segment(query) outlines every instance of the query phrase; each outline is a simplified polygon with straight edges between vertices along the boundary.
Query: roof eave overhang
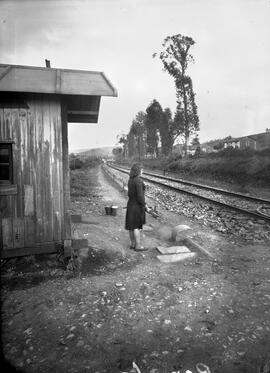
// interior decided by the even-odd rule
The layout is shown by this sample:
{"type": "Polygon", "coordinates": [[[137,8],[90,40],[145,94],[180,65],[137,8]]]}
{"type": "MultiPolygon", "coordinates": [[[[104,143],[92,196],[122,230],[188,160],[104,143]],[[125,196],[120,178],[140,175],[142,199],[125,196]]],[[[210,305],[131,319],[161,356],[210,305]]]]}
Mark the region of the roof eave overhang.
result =
{"type": "Polygon", "coordinates": [[[61,101],[66,104],[67,112],[67,120],[71,123],[97,123],[99,113],[100,101],[102,96],[118,97],[117,91],[103,72],[79,70],[60,69],[15,65],[8,65],[0,64],[0,92],[12,93],[21,94],[19,93],[36,94],[49,94],[61,96],[61,101]]]}
{"type": "Polygon", "coordinates": [[[8,65],[0,64],[0,91],[13,92],[45,93],[56,94],[83,95],[118,96],[117,90],[115,88],[103,72],[82,70],[60,69],[36,67],[16,65],[8,65]]]}

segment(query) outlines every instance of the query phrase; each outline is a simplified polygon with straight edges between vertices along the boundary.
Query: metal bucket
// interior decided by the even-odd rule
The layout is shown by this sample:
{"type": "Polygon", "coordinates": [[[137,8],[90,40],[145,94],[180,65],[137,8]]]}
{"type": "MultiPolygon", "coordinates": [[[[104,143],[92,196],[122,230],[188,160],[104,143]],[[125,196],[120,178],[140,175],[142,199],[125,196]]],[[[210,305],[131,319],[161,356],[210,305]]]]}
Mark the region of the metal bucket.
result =
{"type": "Polygon", "coordinates": [[[108,206],[105,206],[105,209],[106,215],[112,215],[112,207],[108,206]]]}
{"type": "Polygon", "coordinates": [[[116,216],[117,215],[118,207],[119,206],[112,206],[111,209],[111,214],[112,216],[116,216]]]}

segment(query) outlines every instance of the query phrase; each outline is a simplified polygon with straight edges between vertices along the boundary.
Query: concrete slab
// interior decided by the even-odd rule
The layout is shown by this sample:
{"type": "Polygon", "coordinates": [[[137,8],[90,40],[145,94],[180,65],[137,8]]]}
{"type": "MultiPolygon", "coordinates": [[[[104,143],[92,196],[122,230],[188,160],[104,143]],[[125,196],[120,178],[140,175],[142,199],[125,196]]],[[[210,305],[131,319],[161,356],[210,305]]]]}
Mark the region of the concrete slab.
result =
{"type": "Polygon", "coordinates": [[[185,246],[173,246],[167,247],[157,246],[157,250],[162,254],[171,254],[186,253],[191,251],[185,246]]]}
{"type": "Polygon", "coordinates": [[[185,253],[175,254],[163,255],[159,255],[157,256],[158,260],[159,260],[164,263],[173,263],[178,262],[195,257],[196,253],[191,252],[187,253],[189,252],[185,253]]]}
{"type": "Polygon", "coordinates": [[[72,214],[70,215],[71,219],[71,222],[76,223],[78,223],[82,221],[82,216],[79,214],[72,214]]]}
{"type": "Polygon", "coordinates": [[[86,239],[72,239],[71,241],[71,245],[73,249],[77,249],[86,248],[88,247],[88,240],[86,239]]]}
{"type": "Polygon", "coordinates": [[[81,223],[84,224],[89,224],[98,225],[102,222],[104,221],[98,221],[95,216],[95,220],[93,220],[93,216],[91,215],[82,215],[82,219],[81,223]]]}
{"type": "Polygon", "coordinates": [[[209,257],[209,258],[214,259],[215,259],[214,255],[210,253],[210,252],[200,245],[194,241],[189,238],[185,238],[183,242],[193,249],[194,250],[200,251],[209,257]]]}

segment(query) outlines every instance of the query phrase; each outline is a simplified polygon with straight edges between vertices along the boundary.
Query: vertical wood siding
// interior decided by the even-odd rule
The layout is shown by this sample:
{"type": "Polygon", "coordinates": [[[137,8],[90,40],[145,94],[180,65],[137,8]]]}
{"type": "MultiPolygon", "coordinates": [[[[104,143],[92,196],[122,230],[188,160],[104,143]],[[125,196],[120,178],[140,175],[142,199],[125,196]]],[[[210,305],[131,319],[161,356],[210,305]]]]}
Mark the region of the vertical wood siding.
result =
{"type": "Polygon", "coordinates": [[[67,113],[66,105],[63,101],[61,106],[62,110],[61,114],[62,122],[62,142],[63,164],[63,192],[64,214],[64,224],[62,233],[65,238],[71,238],[71,232],[70,209],[70,175],[69,162],[68,139],[67,113]]]}
{"type": "Polygon", "coordinates": [[[65,221],[63,191],[63,153],[61,111],[60,96],[40,95],[27,95],[25,100],[29,108],[0,108],[0,140],[10,139],[14,141],[13,148],[14,170],[14,183],[17,184],[18,191],[17,195],[0,196],[2,239],[3,249],[26,247],[32,247],[37,243],[46,243],[65,239],[65,221]]]}

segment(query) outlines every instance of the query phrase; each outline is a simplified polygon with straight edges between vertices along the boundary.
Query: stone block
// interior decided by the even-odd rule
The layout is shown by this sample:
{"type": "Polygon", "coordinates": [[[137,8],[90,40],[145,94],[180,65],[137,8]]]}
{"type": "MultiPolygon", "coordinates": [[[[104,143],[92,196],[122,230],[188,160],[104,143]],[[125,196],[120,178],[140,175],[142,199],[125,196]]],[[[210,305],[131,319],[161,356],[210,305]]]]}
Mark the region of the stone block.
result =
{"type": "Polygon", "coordinates": [[[157,246],[157,250],[162,254],[171,254],[186,253],[191,251],[185,246],[173,246],[167,247],[157,246]]]}
{"type": "Polygon", "coordinates": [[[158,260],[159,260],[164,263],[173,263],[183,261],[187,259],[191,259],[191,258],[195,257],[196,253],[190,252],[186,252],[188,253],[171,254],[165,255],[159,255],[157,256],[158,260]]]}
{"type": "Polygon", "coordinates": [[[79,249],[88,247],[88,240],[86,239],[72,239],[72,241],[71,245],[73,249],[79,249]]]}
{"type": "Polygon", "coordinates": [[[192,229],[189,226],[185,225],[177,225],[172,229],[171,236],[171,240],[174,241],[174,242],[183,240],[185,237],[186,232],[192,229]]]}
{"type": "Polygon", "coordinates": [[[71,216],[70,214],[71,220],[71,222],[76,223],[78,223],[82,221],[82,216],[79,214],[72,214],[71,216]]]}
{"type": "Polygon", "coordinates": [[[210,258],[213,259],[215,259],[214,255],[212,254],[206,249],[197,243],[193,240],[189,238],[185,238],[183,242],[184,243],[190,247],[191,249],[202,252],[204,254],[210,258]]]}

